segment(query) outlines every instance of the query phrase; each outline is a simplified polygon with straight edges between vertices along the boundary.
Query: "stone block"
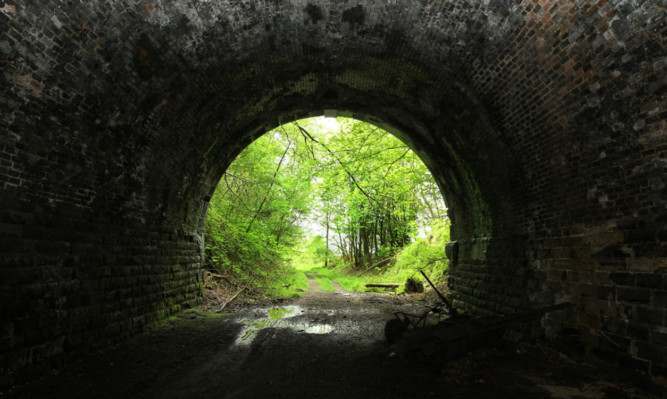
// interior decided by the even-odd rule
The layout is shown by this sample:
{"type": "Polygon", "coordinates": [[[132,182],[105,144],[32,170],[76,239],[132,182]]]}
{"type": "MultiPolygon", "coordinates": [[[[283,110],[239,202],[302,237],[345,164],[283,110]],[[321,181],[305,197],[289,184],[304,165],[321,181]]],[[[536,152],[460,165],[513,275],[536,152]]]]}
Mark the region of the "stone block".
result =
{"type": "Polygon", "coordinates": [[[654,291],[653,298],[653,305],[657,308],[667,308],[667,291],[661,290],[659,291],[654,291]]]}
{"type": "Polygon", "coordinates": [[[663,275],[655,273],[637,273],[636,276],[636,286],[641,287],[659,289],[663,288],[663,275]]]}
{"type": "Polygon", "coordinates": [[[622,273],[616,272],[618,273],[610,273],[609,278],[614,284],[621,286],[635,286],[635,274],[631,273],[621,272],[622,273]]]}
{"type": "Polygon", "coordinates": [[[616,298],[616,288],[614,287],[598,287],[597,290],[597,296],[599,299],[606,300],[615,300],[616,298]]]}
{"type": "Polygon", "coordinates": [[[632,272],[652,272],[654,269],[654,259],[648,258],[631,258],[627,260],[628,270],[632,272]]]}
{"type": "Polygon", "coordinates": [[[660,364],[665,360],[663,352],[663,346],[659,345],[639,342],[637,344],[637,357],[643,359],[660,364]]]}
{"type": "Polygon", "coordinates": [[[646,360],[626,355],[618,355],[617,363],[620,367],[647,375],[650,373],[650,362],[646,360]]]}
{"type": "Polygon", "coordinates": [[[640,303],[646,304],[650,303],[651,299],[651,291],[647,289],[643,288],[634,288],[618,287],[617,291],[618,295],[618,300],[620,301],[640,303]]]}
{"type": "Polygon", "coordinates": [[[609,272],[599,272],[597,271],[593,273],[592,278],[592,283],[598,285],[610,285],[611,281],[609,272]]]}
{"type": "Polygon", "coordinates": [[[665,321],[664,316],[664,310],[661,308],[653,308],[655,307],[636,305],[636,322],[641,323],[653,326],[660,326],[664,325],[665,321]]]}

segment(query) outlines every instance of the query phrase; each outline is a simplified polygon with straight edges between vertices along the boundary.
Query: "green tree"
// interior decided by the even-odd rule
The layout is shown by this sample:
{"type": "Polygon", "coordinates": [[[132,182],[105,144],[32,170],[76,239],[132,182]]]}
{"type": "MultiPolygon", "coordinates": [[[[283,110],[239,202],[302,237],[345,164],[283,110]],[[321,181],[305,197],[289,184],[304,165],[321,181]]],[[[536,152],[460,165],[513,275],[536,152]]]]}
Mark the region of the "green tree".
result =
{"type": "Polygon", "coordinates": [[[256,285],[267,285],[279,280],[289,269],[288,264],[296,247],[303,239],[305,221],[315,219],[322,227],[323,234],[312,239],[306,252],[313,254],[313,260],[328,265],[335,251],[345,263],[359,268],[391,256],[416,239],[419,227],[443,219],[445,207],[429,172],[414,152],[389,133],[372,125],[350,119],[338,119],[338,132],[327,131],[318,120],[311,119],[285,124],[258,139],[240,154],[225,173],[211,201],[206,225],[207,261],[212,269],[256,285]]]}

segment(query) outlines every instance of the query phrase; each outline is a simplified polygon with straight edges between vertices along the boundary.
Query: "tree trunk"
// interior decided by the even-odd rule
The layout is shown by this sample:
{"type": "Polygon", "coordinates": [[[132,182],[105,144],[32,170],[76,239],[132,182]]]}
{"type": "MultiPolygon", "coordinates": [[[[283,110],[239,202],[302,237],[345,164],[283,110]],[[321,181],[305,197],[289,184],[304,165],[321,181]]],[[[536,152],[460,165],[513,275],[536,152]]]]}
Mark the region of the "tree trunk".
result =
{"type": "Polygon", "coordinates": [[[329,211],[327,208],[326,215],[326,226],[325,245],[326,249],[325,254],[325,260],[324,265],[326,269],[328,267],[328,263],[329,243],[329,211]]]}

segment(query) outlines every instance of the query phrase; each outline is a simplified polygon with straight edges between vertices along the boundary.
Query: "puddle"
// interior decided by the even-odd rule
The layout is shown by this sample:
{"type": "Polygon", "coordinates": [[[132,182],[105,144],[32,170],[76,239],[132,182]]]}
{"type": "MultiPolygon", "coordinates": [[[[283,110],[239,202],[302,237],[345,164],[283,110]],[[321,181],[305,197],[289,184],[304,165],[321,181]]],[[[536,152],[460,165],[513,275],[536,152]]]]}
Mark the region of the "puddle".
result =
{"type": "MultiPolygon", "coordinates": [[[[333,329],[334,328],[330,325],[326,324],[322,324],[318,325],[312,325],[304,329],[303,332],[310,334],[326,334],[332,331],[333,329]]],[[[296,329],[299,331],[302,331],[300,330],[296,329]]]]}
{"type": "MultiPolygon", "coordinates": [[[[302,333],[311,334],[328,334],[334,330],[332,325],[313,322],[296,321],[291,318],[304,315],[305,310],[298,306],[290,306],[282,308],[273,308],[261,310],[265,315],[259,319],[250,320],[248,319],[241,320],[241,323],[246,324],[236,340],[236,345],[246,345],[250,344],[261,330],[267,328],[288,328],[302,333]]],[[[331,311],[326,314],[333,315],[335,311],[331,311]]]]}
{"type": "Polygon", "coordinates": [[[273,308],[267,310],[271,320],[274,320],[283,318],[293,313],[295,313],[296,309],[286,308],[273,308]]]}

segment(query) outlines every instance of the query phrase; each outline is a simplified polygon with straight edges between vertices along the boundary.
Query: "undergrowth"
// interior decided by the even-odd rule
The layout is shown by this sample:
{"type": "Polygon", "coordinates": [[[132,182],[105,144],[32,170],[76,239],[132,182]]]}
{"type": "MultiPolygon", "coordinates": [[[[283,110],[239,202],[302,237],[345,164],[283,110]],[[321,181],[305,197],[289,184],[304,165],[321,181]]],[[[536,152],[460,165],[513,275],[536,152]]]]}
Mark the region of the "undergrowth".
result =
{"type": "MultiPolygon", "coordinates": [[[[430,233],[424,238],[419,239],[405,247],[393,257],[392,261],[385,266],[381,266],[368,271],[339,263],[329,267],[324,267],[324,261],[311,254],[303,254],[293,259],[293,265],[297,270],[310,271],[339,283],[345,290],[359,292],[383,291],[383,288],[368,288],[364,286],[369,283],[405,283],[408,278],[412,278],[426,285],[428,284],[419,271],[423,271],[434,284],[439,285],[444,281],[448,266],[444,251],[445,244],[449,241],[449,220],[444,220],[433,225],[430,233]]],[[[404,291],[404,287],[400,286],[395,292],[400,293],[404,291]]]]}

